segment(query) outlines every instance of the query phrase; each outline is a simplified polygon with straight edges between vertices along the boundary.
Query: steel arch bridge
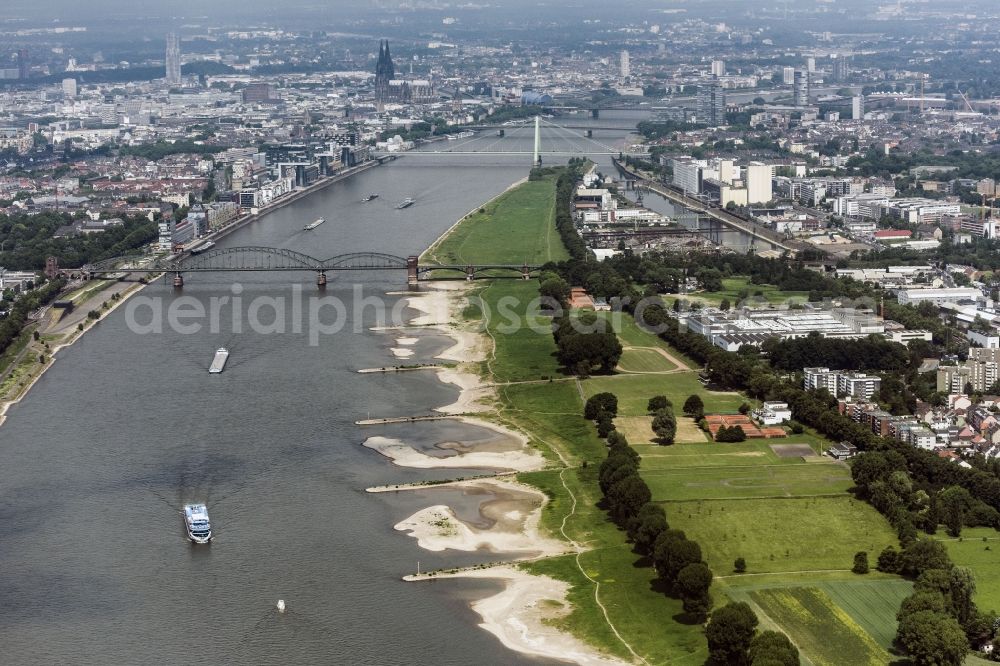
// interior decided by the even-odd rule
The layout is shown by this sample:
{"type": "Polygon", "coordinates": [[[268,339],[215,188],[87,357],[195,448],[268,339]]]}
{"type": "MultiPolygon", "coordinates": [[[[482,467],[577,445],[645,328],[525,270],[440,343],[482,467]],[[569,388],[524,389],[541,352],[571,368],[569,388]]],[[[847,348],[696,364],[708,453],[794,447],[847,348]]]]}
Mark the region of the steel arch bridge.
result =
{"type": "Polygon", "coordinates": [[[406,270],[409,284],[415,284],[419,279],[429,277],[430,273],[457,273],[469,280],[514,274],[524,279],[537,275],[539,267],[526,264],[518,265],[503,264],[421,265],[418,256],[403,257],[379,252],[346,253],[323,259],[318,259],[294,250],[259,246],[237,246],[210,250],[201,253],[154,259],[132,256],[109,259],[83,266],[83,272],[91,278],[123,273],[173,273],[175,286],[183,286],[183,273],[230,272],[296,272],[309,271],[317,273],[317,285],[325,285],[327,271],[369,271],[406,270]]]}

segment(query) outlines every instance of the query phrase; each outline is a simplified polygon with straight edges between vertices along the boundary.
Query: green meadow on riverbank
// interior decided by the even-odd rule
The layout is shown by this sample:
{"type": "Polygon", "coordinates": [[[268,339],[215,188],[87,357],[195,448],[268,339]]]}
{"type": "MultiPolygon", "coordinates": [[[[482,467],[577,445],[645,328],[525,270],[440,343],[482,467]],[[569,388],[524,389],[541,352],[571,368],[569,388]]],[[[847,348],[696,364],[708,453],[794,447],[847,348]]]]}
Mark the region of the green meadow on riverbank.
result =
{"type": "Polygon", "coordinates": [[[542,264],[548,261],[560,261],[569,258],[555,227],[555,176],[550,175],[536,181],[529,181],[507,191],[468,216],[446,236],[429,248],[420,259],[423,264],[463,265],[468,263],[527,264],[542,264]]]}
{"type": "MultiPolygon", "coordinates": [[[[489,318],[486,329],[495,351],[483,365],[483,373],[497,385],[498,404],[492,419],[522,431],[554,466],[543,471],[518,474],[519,479],[543,490],[550,499],[542,515],[542,528],[583,546],[579,555],[566,555],[520,564],[524,569],[570,582],[572,610],[553,623],[611,654],[630,661],[633,651],[651,664],[703,664],[708,654],[702,625],[686,623],[680,600],[663,594],[649,561],[634,553],[623,532],[606,516],[596,475],[607,448],[582,413],[585,398],[607,390],[620,398],[617,424],[643,458],[640,469],[657,502],[663,502],[669,524],[699,542],[716,579],[711,592],[715,605],[723,605],[731,598],[751,601],[764,627],[783,630],[801,647],[804,664],[827,664],[835,655],[824,631],[828,625],[859,663],[876,663],[885,656],[895,629],[895,612],[910,583],[874,572],[863,577],[850,573],[854,552],[866,550],[872,562],[884,546],[895,543],[895,534],[881,515],[849,494],[850,476],[847,466],[819,457],[829,443],[809,431],[781,440],[720,444],[711,442],[679,409],[690,394],[700,395],[707,411],[735,412],[748,399],[737,393],[708,391],[698,380],[698,365],[623,315],[612,317],[625,351],[616,374],[579,380],[559,372],[552,334],[542,325],[503,332],[507,319],[489,318]],[[647,400],[654,395],[668,395],[678,413],[679,444],[659,447],[648,435],[647,400]],[[781,610],[788,598],[823,615],[824,623],[781,610]],[[816,455],[782,456],[773,444],[804,444],[816,455]],[[747,573],[734,575],[733,562],[738,556],[747,559],[747,573]]],[[[543,250],[535,262],[565,257],[550,245],[555,233],[549,199],[536,190],[544,185],[554,194],[554,181],[535,181],[503,195],[520,202],[537,197],[536,208],[525,208],[517,222],[526,232],[502,242],[493,233],[503,202],[467,219],[426,255],[443,263],[520,262],[529,252],[543,250]]],[[[476,319],[484,311],[497,314],[502,300],[515,305],[509,309],[521,316],[538,293],[538,281],[494,280],[476,290],[484,305],[466,310],[466,320],[476,319]]]]}

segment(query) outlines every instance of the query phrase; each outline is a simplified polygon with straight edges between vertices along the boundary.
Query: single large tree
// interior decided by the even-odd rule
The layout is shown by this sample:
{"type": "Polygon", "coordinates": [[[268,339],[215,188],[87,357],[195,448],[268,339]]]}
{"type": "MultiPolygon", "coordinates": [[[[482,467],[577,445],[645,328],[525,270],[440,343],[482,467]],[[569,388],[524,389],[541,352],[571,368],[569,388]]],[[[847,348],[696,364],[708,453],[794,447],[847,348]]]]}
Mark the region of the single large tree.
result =
{"type": "Polygon", "coordinates": [[[949,615],[928,610],[921,610],[903,617],[899,623],[897,639],[905,649],[916,666],[961,666],[968,651],[968,640],[957,620],[949,615]]]}
{"type": "Polygon", "coordinates": [[[702,621],[711,606],[711,599],[709,592],[713,577],[711,570],[703,562],[698,562],[687,565],[677,573],[676,588],[682,600],[684,611],[697,617],[702,621]]]}
{"type": "Polygon", "coordinates": [[[791,642],[785,634],[775,631],[768,630],[760,633],[752,639],[749,649],[749,656],[752,666],[800,666],[799,649],[791,642]]]}
{"type": "Polygon", "coordinates": [[[705,631],[709,650],[709,663],[715,666],[747,666],[749,662],[749,649],[759,620],[746,602],[732,602],[713,612],[705,631]]]}
{"type": "Polygon", "coordinates": [[[704,405],[702,400],[698,394],[693,394],[688,397],[683,406],[683,413],[696,419],[700,419],[704,414],[704,405]]]}

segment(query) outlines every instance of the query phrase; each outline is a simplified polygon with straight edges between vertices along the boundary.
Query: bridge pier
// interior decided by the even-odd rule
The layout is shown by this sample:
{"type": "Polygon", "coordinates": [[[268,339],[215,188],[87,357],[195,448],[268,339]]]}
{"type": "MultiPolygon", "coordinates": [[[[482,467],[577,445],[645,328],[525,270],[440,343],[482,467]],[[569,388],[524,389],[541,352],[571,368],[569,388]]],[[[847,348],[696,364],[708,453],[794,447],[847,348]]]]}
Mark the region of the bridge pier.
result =
{"type": "Polygon", "coordinates": [[[530,280],[530,270],[529,266],[525,263],[522,267],[521,271],[522,279],[525,280],[530,280]]]}
{"type": "Polygon", "coordinates": [[[414,287],[418,284],[419,276],[419,264],[418,266],[419,257],[411,255],[407,257],[407,283],[409,287],[414,287]]]}
{"type": "Polygon", "coordinates": [[[475,278],[475,267],[472,265],[468,265],[466,268],[466,281],[473,281],[475,278]]]}
{"type": "Polygon", "coordinates": [[[317,272],[317,285],[320,289],[324,289],[327,284],[327,277],[325,271],[321,270],[317,272]]]}
{"type": "Polygon", "coordinates": [[[181,289],[184,284],[184,280],[181,272],[177,271],[178,272],[174,272],[173,283],[173,287],[176,289],[181,289]]]}

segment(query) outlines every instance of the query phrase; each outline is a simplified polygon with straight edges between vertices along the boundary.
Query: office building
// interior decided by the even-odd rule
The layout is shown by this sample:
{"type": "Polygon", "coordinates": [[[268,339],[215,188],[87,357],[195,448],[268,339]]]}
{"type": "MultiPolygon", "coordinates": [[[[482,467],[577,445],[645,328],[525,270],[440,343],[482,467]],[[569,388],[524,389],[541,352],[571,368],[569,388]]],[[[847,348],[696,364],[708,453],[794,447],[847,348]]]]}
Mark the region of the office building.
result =
{"type": "Polygon", "coordinates": [[[848,65],[847,58],[834,55],[832,58],[832,76],[834,81],[842,82],[848,78],[848,65]]]}
{"type": "Polygon", "coordinates": [[[744,181],[746,185],[747,193],[747,200],[748,204],[756,204],[770,202],[773,198],[773,189],[772,166],[758,162],[751,162],[744,168],[745,176],[744,181]]]}
{"type": "Polygon", "coordinates": [[[174,32],[169,32],[166,38],[166,81],[168,85],[180,85],[181,81],[181,53],[179,36],[174,32]]]}
{"type": "Polygon", "coordinates": [[[794,81],[794,77],[795,71],[794,67],[789,67],[787,66],[783,68],[783,76],[782,80],[784,85],[793,85],[794,81]]]}
{"type": "Polygon", "coordinates": [[[807,73],[812,73],[816,71],[815,64],[815,57],[808,57],[806,60],[806,69],[807,73]]]}
{"type": "Polygon", "coordinates": [[[29,76],[28,50],[24,48],[18,50],[18,78],[21,80],[27,80],[29,76]]]}
{"type": "Polygon", "coordinates": [[[630,54],[626,49],[620,52],[619,64],[620,66],[620,74],[622,78],[628,78],[630,75],[630,54]]]}
{"type": "Polygon", "coordinates": [[[865,112],[865,100],[863,96],[859,95],[852,98],[852,118],[855,120],[863,120],[865,112]]]}
{"type": "Polygon", "coordinates": [[[799,70],[795,70],[793,87],[794,103],[795,107],[804,107],[809,105],[810,93],[809,75],[807,71],[799,70]]]}
{"type": "Polygon", "coordinates": [[[698,122],[706,124],[711,127],[715,127],[725,123],[725,94],[718,79],[714,78],[699,85],[697,96],[697,118],[698,122]]]}
{"type": "Polygon", "coordinates": [[[278,98],[272,85],[263,83],[249,84],[242,90],[242,101],[245,103],[266,103],[278,101],[278,98]]]}
{"type": "Polygon", "coordinates": [[[67,98],[74,98],[77,96],[78,92],[77,80],[74,78],[65,78],[62,82],[63,95],[67,98]]]}
{"type": "Polygon", "coordinates": [[[711,72],[712,76],[716,77],[720,77],[725,76],[726,72],[726,64],[724,60],[713,60],[711,64],[711,72]]]}

